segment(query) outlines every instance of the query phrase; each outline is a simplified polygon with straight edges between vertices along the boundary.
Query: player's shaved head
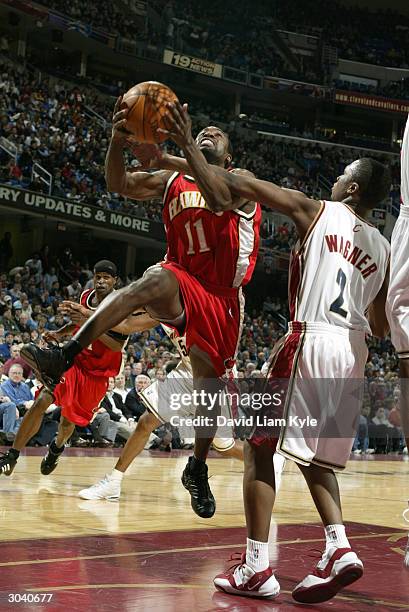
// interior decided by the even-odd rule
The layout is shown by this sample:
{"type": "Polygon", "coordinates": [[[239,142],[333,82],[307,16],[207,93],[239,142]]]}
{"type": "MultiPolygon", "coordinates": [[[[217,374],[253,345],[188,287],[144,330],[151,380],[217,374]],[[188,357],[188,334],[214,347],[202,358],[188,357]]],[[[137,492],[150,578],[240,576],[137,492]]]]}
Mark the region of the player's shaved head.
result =
{"type": "Polygon", "coordinates": [[[343,201],[358,204],[367,209],[371,209],[383,202],[389,193],[391,185],[391,175],[389,167],[378,161],[371,158],[360,158],[346,167],[343,174],[337,178],[332,190],[332,200],[337,201],[343,201]]]}
{"type": "Polygon", "coordinates": [[[371,158],[362,158],[350,165],[352,179],[359,185],[359,190],[360,202],[367,207],[371,208],[384,201],[389,194],[392,180],[390,171],[388,167],[380,162],[371,158]]]}

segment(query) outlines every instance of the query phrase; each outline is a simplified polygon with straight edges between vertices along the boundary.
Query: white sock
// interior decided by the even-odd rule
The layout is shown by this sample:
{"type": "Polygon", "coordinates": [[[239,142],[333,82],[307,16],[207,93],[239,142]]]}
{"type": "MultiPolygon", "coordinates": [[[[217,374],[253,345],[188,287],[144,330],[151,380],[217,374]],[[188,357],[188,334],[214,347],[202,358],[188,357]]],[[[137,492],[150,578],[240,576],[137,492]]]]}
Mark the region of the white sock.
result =
{"type": "Polygon", "coordinates": [[[350,548],[350,544],[346,535],[345,530],[345,526],[341,524],[334,525],[329,525],[325,527],[326,545],[326,551],[330,548],[350,548]]]}
{"type": "Polygon", "coordinates": [[[110,477],[111,479],[121,481],[124,475],[124,473],[114,468],[110,475],[110,477]]]}
{"type": "Polygon", "coordinates": [[[269,557],[268,542],[263,542],[255,541],[251,539],[247,538],[246,563],[253,571],[258,572],[265,570],[269,567],[269,557]]]}

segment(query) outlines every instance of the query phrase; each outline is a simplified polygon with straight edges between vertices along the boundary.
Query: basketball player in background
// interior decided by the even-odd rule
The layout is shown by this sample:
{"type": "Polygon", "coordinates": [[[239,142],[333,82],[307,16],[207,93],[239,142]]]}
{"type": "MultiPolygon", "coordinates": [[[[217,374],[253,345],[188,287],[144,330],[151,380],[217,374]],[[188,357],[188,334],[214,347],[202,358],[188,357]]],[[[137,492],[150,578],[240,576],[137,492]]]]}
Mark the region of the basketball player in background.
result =
{"type": "MultiPolygon", "coordinates": [[[[175,412],[171,407],[171,397],[181,397],[185,394],[191,395],[193,391],[193,376],[189,358],[186,349],[185,339],[177,334],[172,328],[162,325],[165,332],[179,353],[180,360],[176,367],[169,373],[163,383],[157,380],[139,393],[139,397],[146,407],[146,411],[139,419],[135,430],[127,442],[112,472],[93,485],[80,491],[79,496],[84,499],[92,500],[101,499],[115,500],[120,498],[122,481],[125,472],[137,456],[142,452],[152,432],[162,424],[170,422],[173,416],[184,417],[195,417],[195,409],[193,404],[189,406],[183,405],[175,412]]],[[[212,447],[223,456],[243,460],[243,442],[230,438],[214,438],[212,447]]],[[[274,458],[276,481],[280,480],[285,461],[283,457],[275,454],[274,458]]],[[[147,323],[146,329],[160,325],[157,321],[146,319],[147,323]]]]}
{"type": "MultiPolygon", "coordinates": [[[[196,390],[206,392],[206,399],[220,391],[224,384],[221,379],[230,376],[235,359],[242,326],[244,303],[242,288],[251,279],[258,251],[261,207],[253,201],[239,200],[235,209],[221,215],[213,213],[212,208],[225,206],[216,189],[209,190],[204,199],[192,176],[169,171],[128,173],[124,164],[124,149],[129,133],[125,132],[127,111],[121,108],[121,98],[114,109],[112,136],[106,158],[106,177],[108,189],[137,200],[162,196],[164,204],[163,216],[166,228],[168,248],[165,261],[148,269],[142,278],[110,296],[64,347],[44,350],[30,344],[22,349],[22,355],[35,365],[36,370],[42,372],[42,379],[51,389],[55,386],[64,372],[70,368],[75,358],[94,340],[138,310],[145,308],[148,314],[176,330],[179,335],[185,336],[196,390]]],[[[211,425],[202,429],[195,438],[194,456],[190,457],[182,477],[183,486],[190,492],[192,509],[201,517],[208,518],[215,513],[215,501],[208,483],[206,457],[216,431],[215,412],[205,403],[197,408],[199,413],[208,417],[211,425]]],[[[228,135],[218,128],[209,125],[197,137],[197,145],[210,163],[226,169],[231,165],[232,152],[228,135]]]]}
{"type": "MultiPolygon", "coordinates": [[[[54,471],[67,442],[74,431],[76,425],[83,427],[88,425],[106,392],[109,378],[119,373],[122,361],[122,349],[127,340],[127,334],[139,330],[140,323],[137,317],[131,317],[114,329],[103,335],[74,360],[74,364],[62,381],[57,384],[53,392],[44,387],[39,393],[32,407],[25,415],[17,433],[11,449],[0,458],[0,474],[11,475],[16,465],[20,452],[40,428],[43,416],[48,407],[53,403],[61,406],[61,418],[56,437],[49,446],[48,451],[41,463],[41,473],[47,475],[54,471]]],[[[112,261],[102,260],[94,265],[94,289],[87,290],[82,293],[79,304],[68,301],[63,303],[62,308],[72,321],[59,330],[45,333],[44,340],[58,343],[65,337],[73,334],[114,290],[117,279],[117,267],[112,261]]]]}
{"type": "MultiPolygon", "coordinates": [[[[400,405],[400,411],[405,439],[407,448],[409,449],[409,118],[407,120],[402,143],[401,158],[401,204],[400,213],[393,231],[391,241],[391,278],[387,302],[387,314],[391,331],[391,339],[399,358],[399,374],[401,382],[400,405]]],[[[409,568],[409,534],[404,563],[409,568]]],[[[409,507],[404,513],[404,516],[409,523],[409,507]]]]}
{"type": "MultiPolygon", "coordinates": [[[[223,206],[210,205],[216,213],[235,209],[237,197],[259,202],[290,217],[296,226],[299,238],[292,254],[289,284],[290,321],[288,334],[273,348],[268,375],[273,388],[276,379],[290,379],[283,416],[326,415],[331,404],[331,417],[342,424],[346,403],[351,397],[347,382],[363,378],[367,354],[365,333],[383,336],[389,331],[384,308],[388,286],[389,244],[379,231],[365,220],[371,210],[388,196],[391,183],[390,171],[382,164],[369,158],[360,159],[347,166],[332,188],[332,201],[316,201],[298,191],[281,188],[271,183],[210,166],[191,135],[191,124],[186,105],[168,103],[172,116],[167,134],[183,149],[187,161],[167,156],[158,167],[171,167],[191,172],[204,196],[210,188],[223,195],[223,206]],[[330,379],[337,383],[333,394],[325,393],[313,383],[315,379],[330,379]],[[300,381],[312,381],[309,388],[300,381]]],[[[246,551],[237,565],[214,579],[216,587],[228,593],[259,597],[276,597],[281,589],[269,565],[268,539],[271,516],[275,498],[275,487],[272,457],[275,450],[296,462],[304,476],[325,528],[326,548],[314,572],[306,577],[293,591],[294,600],[304,603],[317,603],[330,599],[342,588],[357,580],[363,574],[363,564],[350,546],[343,523],[339,490],[334,469],[344,469],[352,448],[354,433],[349,439],[321,434],[324,423],[316,434],[298,431],[296,436],[287,426],[277,439],[256,431],[245,447],[244,501],[248,534],[246,551]]],[[[359,405],[355,415],[349,415],[352,424],[359,413],[359,405]]]]}

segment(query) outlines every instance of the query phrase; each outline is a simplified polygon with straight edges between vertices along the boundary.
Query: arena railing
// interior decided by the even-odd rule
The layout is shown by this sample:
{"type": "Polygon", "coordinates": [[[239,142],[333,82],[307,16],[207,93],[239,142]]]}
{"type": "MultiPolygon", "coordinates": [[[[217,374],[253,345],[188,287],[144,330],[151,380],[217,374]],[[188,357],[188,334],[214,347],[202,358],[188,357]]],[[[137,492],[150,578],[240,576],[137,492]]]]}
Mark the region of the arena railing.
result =
{"type": "Polygon", "coordinates": [[[18,153],[18,149],[16,145],[14,143],[2,136],[1,138],[0,136],[0,148],[7,154],[14,159],[15,163],[17,161],[18,153]]]}

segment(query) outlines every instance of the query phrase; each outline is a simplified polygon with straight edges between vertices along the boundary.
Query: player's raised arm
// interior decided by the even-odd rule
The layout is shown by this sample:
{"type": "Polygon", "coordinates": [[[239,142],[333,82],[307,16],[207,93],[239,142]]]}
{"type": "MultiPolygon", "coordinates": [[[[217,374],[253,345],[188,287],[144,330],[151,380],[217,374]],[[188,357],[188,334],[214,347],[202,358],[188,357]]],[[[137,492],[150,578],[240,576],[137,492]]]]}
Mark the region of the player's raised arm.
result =
{"type": "Polygon", "coordinates": [[[406,124],[402,143],[401,154],[401,198],[402,204],[409,207],[409,116],[408,116],[406,124]]]}
{"type": "Polygon", "coordinates": [[[124,151],[129,135],[124,129],[128,110],[120,108],[122,99],[119,96],[114,109],[112,135],[105,159],[105,176],[108,190],[134,199],[141,200],[153,197],[160,197],[163,195],[167,181],[169,177],[169,172],[165,171],[160,171],[151,173],[147,172],[127,172],[125,167],[124,158],[124,151]]]}
{"type": "Polygon", "coordinates": [[[171,138],[183,149],[187,163],[208,206],[215,211],[227,210],[238,207],[243,205],[243,201],[235,203],[231,192],[223,179],[223,175],[218,175],[212,172],[212,167],[208,162],[196,143],[192,135],[191,126],[191,120],[187,110],[187,105],[182,105],[178,102],[175,104],[168,102],[167,105],[170,113],[166,120],[170,128],[169,130],[162,129],[158,130],[171,138]]]}
{"type": "Polygon", "coordinates": [[[183,150],[190,170],[210,208],[217,212],[240,208],[244,201],[259,202],[290,217],[295,223],[300,235],[304,234],[314,219],[320,207],[320,203],[309,198],[301,192],[282,188],[272,183],[256,179],[251,173],[243,172],[230,172],[218,166],[208,163],[191,134],[191,121],[188,114],[186,105],[168,103],[170,128],[167,133],[183,150]]]}

